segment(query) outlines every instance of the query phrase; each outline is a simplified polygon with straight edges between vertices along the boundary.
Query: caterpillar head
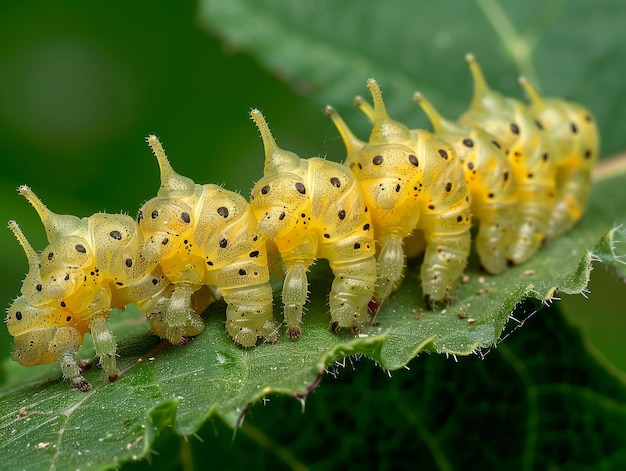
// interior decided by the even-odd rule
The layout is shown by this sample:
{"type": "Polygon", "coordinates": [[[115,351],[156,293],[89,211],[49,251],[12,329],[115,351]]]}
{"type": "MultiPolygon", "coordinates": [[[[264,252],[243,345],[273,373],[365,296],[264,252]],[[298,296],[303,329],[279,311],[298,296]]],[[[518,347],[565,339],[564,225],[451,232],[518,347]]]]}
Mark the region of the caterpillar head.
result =
{"type": "Polygon", "coordinates": [[[94,264],[94,259],[88,242],[88,220],[71,215],[59,215],[50,211],[28,186],[20,186],[19,191],[31,204],[35,208],[43,223],[50,243],[42,252],[39,262],[42,285],[42,293],[49,299],[59,299],[73,293],[84,281],[84,271],[94,264]]]}
{"type": "Polygon", "coordinates": [[[199,185],[189,178],[177,174],[172,168],[161,144],[156,136],[150,135],[147,140],[158,162],[161,176],[161,185],[156,197],[145,203],[138,213],[137,220],[141,231],[145,239],[143,253],[147,260],[154,261],[165,259],[176,254],[179,240],[187,233],[193,230],[194,223],[193,219],[194,215],[192,206],[184,200],[194,200],[199,192],[199,185]]]}
{"type": "Polygon", "coordinates": [[[355,138],[345,123],[333,109],[328,107],[326,111],[340,132],[347,149],[347,157],[345,163],[350,166],[365,190],[368,202],[378,208],[385,210],[391,210],[404,203],[410,193],[409,189],[413,187],[419,162],[416,154],[415,137],[405,125],[390,118],[387,112],[378,83],[373,79],[369,79],[367,85],[372,95],[374,106],[372,107],[360,97],[355,98],[355,103],[366,116],[371,119],[373,126],[368,143],[364,143],[355,138]]]}
{"type": "Polygon", "coordinates": [[[309,202],[308,188],[306,182],[296,171],[307,168],[307,162],[294,153],[281,149],[277,145],[261,112],[255,109],[251,111],[251,115],[261,134],[265,151],[264,177],[256,183],[251,193],[250,203],[258,223],[258,229],[261,236],[272,239],[292,229],[295,225],[298,217],[309,202]]]}
{"type": "Polygon", "coordinates": [[[518,81],[530,100],[530,106],[536,117],[538,125],[547,132],[551,139],[557,154],[558,161],[564,161],[576,154],[580,157],[586,167],[590,168],[599,156],[599,135],[596,123],[588,109],[581,105],[572,101],[554,98],[542,98],[532,83],[522,76],[518,81]]]}
{"type": "Polygon", "coordinates": [[[88,331],[88,326],[69,310],[58,306],[53,302],[40,306],[34,306],[22,295],[12,303],[7,312],[6,322],[9,333],[14,336],[16,348],[12,355],[12,359],[24,366],[31,366],[48,363],[55,361],[64,353],[70,351],[76,351],[82,343],[84,333],[88,331]]]}

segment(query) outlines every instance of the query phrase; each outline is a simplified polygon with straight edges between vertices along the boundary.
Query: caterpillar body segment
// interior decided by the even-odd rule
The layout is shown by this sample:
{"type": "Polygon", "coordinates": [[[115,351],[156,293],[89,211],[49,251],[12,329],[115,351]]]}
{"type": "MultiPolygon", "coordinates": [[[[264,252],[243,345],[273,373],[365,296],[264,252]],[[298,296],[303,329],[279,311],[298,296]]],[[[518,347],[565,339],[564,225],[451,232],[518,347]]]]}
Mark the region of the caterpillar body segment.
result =
{"type": "Polygon", "coordinates": [[[345,166],[319,158],[302,159],[295,154],[278,147],[260,111],[252,110],[251,115],[261,133],[265,150],[264,177],[257,182],[251,193],[251,205],[258,221],[259,233],[273,240],[282,257],[286,272],[282,295],[288,336],[295,339],[301,335],[300,324],[308,290],[307,270],[317,257],[328,259],[334,278],[329,298],[332,329],[350,328],[357,333],[368,320],[367,306],[373,296],[376,277],[376,267],[372,220],[359,185],[351,171],[345,166]]]}
{"type": "Polygon", "coordinates": [[[151,261],[158,262],[165,275],[174,286],[171,302],[159,320],[164,328],[163,336],[173,343],[179,343],[192,332],[199,333],[201,321],[192,307],[194,293],[207,284],[218,287],[228,305],[226,327],[229,334],[237,344],[246,347],[254,346],[259,338],[274,342],[278,333],[272,315],[272,294],[269,282],[266,241],[258,232],[256,221],[246,200],[240,195],[213,184],[200,185],[174,172],[158,139],[149,135],[148,141],[159,164],[161,175],[161,186],[156,197],[146,202],[139,212],[138,223],[145,240],[143,254],[151,261]]]}
{"type": "MultiPolygon", "coordinates": [[[[32,247],[15,221],[10,221],[9,226],[27,255],[30,268],[22,289],[23,294],[10,305],[7,311],[6,322],[9,333],[14,337],[15,349],[12,354],[13,360],[25,366],[32,366],[59,361],[64,377],[70,380],[81,391],[88,391],[92,387],[81,374],[76,358],[76,354],[83,341],[84,334],[90,331],[96,320],[108,316],[108,309],[103,310],[101,305],[107,302],[106,296],[93,299],[88,309],[77,311],[70,308],[63,299],[49,298],[43,297],[43,284],[37,283],[39,295],[31,298],[29,282],[40,280],[40,256],[32,247]]],[[[115,345],[113,340],[113,345],[96,345],[96,355],[100,358],[104,371],[111,380],[117,379],[117,370],[115,364],[115,345]]]]}
{"type": "Polygon", "coordinates": [[[475,242],[476,249],[482,266],[493,275],[506,270],[511,236],[519,231],[512,222],[516,220],[515,216],[517,200],[513,178],[513,170],[497,139],[492,135],[477,127],[467,127],[443,118],[421,94],[415,93],[413,98],[424,110],[432,123],[435,134],[453,146],[462,165],[465,180],[470,191],[471,211],[475,221],[479,226],[475,242]]]}
{"type": "Polygon", "coordinates": [[[399,286],[406,262],[402,242],[416,229],[423,231],[425,258],[421,270],[423,293],[428,303],[451,302],[468,256],[470,247],[470,207],[468,190],[464,180],[462,168],[453,148],[443,140],[424,130],[410,130],[404,125],[390,118],[387,114],[381,92],[375,80],[371,79],[367,83],[374,101],[374,108],[358,97],[354,102],[374,123],[368,143],[363,143],[356,139],[335,111],[327,107],[327,112],[333,120],[344,140],[348,153],[345,163],[356,173],[372,215],[378,247],[377,301],[381,302],[399,286]]]}
{"type": "MultiPolygon", "coordinates": [[[[27,186],[21,186],[19,191],[37,211],[46,230],[49,244],[38,257],[29,249],[24,248],[29,258],[38,258],[38,277],[42,283],[34,288],[39,294],[28,298],[29,303],[36,309],[48,309],[51,304],[70,311],[73,316],[83,320],[91,332],[97,356],[104,371],[111,380],[117,379],[116,356],[116,342],[106,323],[111,308],[124,308],[126,304],[116,304],[114,292],[133,285],[151,274],[156,265],[145,260],[141,254],[142,241],[135,222],[128,215],[99,213],[82,219],[69,215],[58,215],[50,211],[27,186]]],[[[162,279],[141,291],[142,296],[151,297],[160,295],[168,281],[162,279]]],[[[76,354],[75,350],[63,353],[65,376],[71,377],[76,370],[75,365],[68,366],[69,357],[76,354]]],[[[24,286],[22,293],[33,293],[32,288],[24,286]]],[[[33,263],[29,261],[32,270],[33,263]]]]}
{"type": "Polygon", "coordinates": [[[556,170],[556,200],[547,232],[547,240],[553,240],[571,229],[580,218],[587,207],[591,184],[591,170],[599,156],[599,133],[595,120],[590,111],[580,104],[566,100],[554,98],[543,98],[529,81],[522,77],[519,81],[530,99],[530,108],[553,144],[556,170]]]}
{"type": "Polygon", "coordinates": [[[550,140],[543,130],[541,123],[537,121],[529,108],[521,101],[506,97],[488,88],[478,64],[472,55],[467,55],[466,60],[474,78],[474,97],[470,107],[459,120],[462,124],[480,127],[494,135],[507,155],[513,171],[513,175],[518,201],[518,210],[517,233],[512,236],[509,253],[509,260],[515,264],[523,263],[537,251],[546,237],[556,201],[556,154],[550,140]]]}

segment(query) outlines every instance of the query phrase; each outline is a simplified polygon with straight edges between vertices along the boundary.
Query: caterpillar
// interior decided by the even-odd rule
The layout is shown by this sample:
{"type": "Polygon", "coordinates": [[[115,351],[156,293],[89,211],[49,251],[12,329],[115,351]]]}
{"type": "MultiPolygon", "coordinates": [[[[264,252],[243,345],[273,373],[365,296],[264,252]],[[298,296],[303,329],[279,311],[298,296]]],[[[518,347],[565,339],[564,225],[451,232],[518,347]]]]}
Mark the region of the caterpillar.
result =
{"type": "MultiPolygon", "coordinates": [[[[9,308],[7,318],[8,330],[15,338],[17,347],[12,358],[24,365],[41,364],[59,360],[64,377],[72,381],[80,391],[90,390],[90,386],[81,373],[75,354],[82,343],[84,333],[91,331],[96,354],[105,373],[111,381],[117,380],[116,355],[116,342],[106,322],[112,307],[123,309],[128,303],[134,303],[145,312],[151,323],[160,316],[159,312],[163,299],[169,297],[169,281],[155,264],[150,264],[141,256],[142,240],[135,221],[127,215],[99,213],[83,219],[70,215],[58,215],[49,210],[28,186],[20,186],[19,191],[31,204],[37,212],[46,230],[49,245],[38,255],[14,221],[8,225],[25,251],[29,264],[29,272],[22,286],[22,295],[9,308]]],[[[202,323],[187,326],[187,335],[192,336],[202,332],[202,323]]]]}
{"type": "Polygon", "coordinates": [[[264,151],[264,173],[251,190],[249,203],[243,196],[213,184],[200,185],[174,171],[159,140],[151,134],[147,139],[159,166],[161,184],[156,196],[142,205],[135,219],[123,214],[98,213],[86,218],[52,213],[30,189],[23,185],[19,190],[37,211],[47,233],[48,245],[40,254],[32,247],[15,221],[8,224],[27,256],[29,270],[18,297],[8,308],[6,322],[16,346],[12,359],[26,366],[59,361],[63,375],[83,392],[91,387],[81,373],[76,354],[86,333],[91,333],[102,369],[111,381],[117,378],[115,339],[107,325],[110,310],[133,303],[144,312],[153,332],[173,344],[182,344],[205,329],[200,313],[216,298],[209,286],[219,289],[227,305],[225,328],[235,344],[245,348],[278,341],[278,326],[273,317],[273,295],[268,276],[275,266],[281,265],[283,317],[288,338],[300,338],[308,290],[308,269],[316,259],[327,259],[334,278],[329,294],[330,330],[357,333],[367,325],[372,298],[380,305],[401,285],[407,253],[425,252],[420,272],[423,295],[429,307],[452,303],[470,252],[472,224],[477,226],[475,245],[482,267],[491,274],[501,273],[510,264],[522,264],[544,244],[570,230],[586,209],[591,184],[590,171],[599,154],[599,134],[591,113],[580,104],[541,96],[526,78],[518,81],[530,99],[528,104],[489,89],[476,60],[471,54],[465,58],[474,79],[474,96],[468,110],[456,121],[446,120],[422,94],[412,96],[429,117],[434,132],[411,128],[389,117],[379,84],[371,78],[367,83],[374,105],[357,96],[354,103],[373,122],[368,141],[359,140],[332,106],[324,109],[335,125],[347,149],[343,165],[317,157],[303,158],[278,146],[262,113],[255,109],[249,112],[261,135],[264,151]]]}
{"type": "Polygon", "coordinates": [[[376,237],[379,248],[376,298],[380,305],[399,285],[406,262],[402,241],[415,230],[421,230],[425,241],[425,254],[421,269],[422,291],[429,306],[439,302],[450,304],[469,255],[471,219],[469,196],[460,162],[453,147],[430,132],[423,130],[411,130],[403,124],[391,119],[387,113],[379,86],[375,80],[371,79],[366,82],[374,102],[373,110],[361,99],[356,104],[374,122],[368,143],[359,141],[332,107],[326,107],[326,114],[330,116],[342,137],[347,149],[345,164],[355,172],[372,212],[376,237]]]}
{"type": "Polygon", "coordinates": [[[259,233],[275,242],[286,270],[282,295],[287,334],[291,338],[298,338],[301,334],[300,324],[308,290],[307,270],[317,257],[328,259],[334,278],[329,298],[332,331],[350,327],[356,334],[364,326],[368,317],[367,307],[373,295],[376,276],[372,218],[356,177],[346,166],[316,157],[305,159],[278,147],[262,114],[256,109],[250,113],[260,132],[265,150],[264,176],[257,182],[251,192],[250,203],[258,222],[259,233]]]}
{"type": "Polygon", "coordinates": [[[522,77],[519,82],[526,91],[531,100],[530,106],[512,98],[505,97],[489,88],[476,59],[471,53],[465,58],[474,79],[474,95],[470,108],[460,117],[460,122],[479,126],[499,137],[512,166],[518,200],[519,229],[514,237],[511,258],[512,262],[518,264],[528,259],[539,247],[542,242],[551,240],[569,230],[580,217],[586,207],[591,183],[590,171],[599,153],[599,140],[597,128],[590,112],[579,104],[558,99],[542,99],[529,81],[522,77]]]}
{"type": "Polygon", "coordinates": [[[269,281],[266,241],[257,231],[257,222],[245,198],[240,195],[213,184],[199,185],[189,178],[177,174],[172,168],[159,140],[152,134],[147,140],[158,162],[161,175],[161,186],[156,197],[146,202],[139,211],[137,218],[139,229],[145,240],[142,254],[148,260],[158,264],[174,286],[173,294],[164,314],[167,321],[164,335],[171,343],[178,344],[186,334],[185,325],[196,315],[191,308],[192,295],[204,286],[212,285],[218,287],[227,305],[226,329],[235,342],[245,348],[256,344],[258,337],[272,342],[276,340],[277,331],[272,312],[272,291],[269,281]]]}

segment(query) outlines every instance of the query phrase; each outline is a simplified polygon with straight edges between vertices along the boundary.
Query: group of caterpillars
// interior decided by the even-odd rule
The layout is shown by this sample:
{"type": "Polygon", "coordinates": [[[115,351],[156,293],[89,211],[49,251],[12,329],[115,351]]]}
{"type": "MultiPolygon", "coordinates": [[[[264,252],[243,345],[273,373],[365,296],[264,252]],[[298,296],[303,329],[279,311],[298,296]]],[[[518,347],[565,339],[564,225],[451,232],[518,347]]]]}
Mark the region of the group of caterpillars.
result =
{"type": "Polygon", "coordinates": [[[413,96],[432,121],[434,132],[409,128],[388,116],[377,81],[367,81],[374,106],[357,96],[355,103],[374,124],[368,142],[359,141],[332,107],[326,109],[348,148],[344,165],[316,157],[305,159],[278,147],[260,111],[250,112],[261,134],[265,149],[264,175],[252,189],[249,204],[243,196],[212,184],[200,185],[173,170],[157,137],[147,137],[161,170],[161,185],[156,197],[144,203],[135,221],[127,215],[99,213],[86,218],[54,214],[24,185],[18,190],[38,212],[50,243],[40,254],[31,245],[13,220],[8,223],[28,257],[29,269],[19,296],[8,309],[6,323],[17,344],[12,358],[26,367],[59,360],[63,374],[82,392],[91,387],[82,375],[76,354],[85,333],[90,332],[102,368],[111,381],[117,378],[115,339],[107,325],[109,311],[132,303],[145,313],[153,333],[177,346],[204,330],[200,315],[215,298],[211,287],[217,287],[227,304],[226,329],[236,344],[248,348],[260,341],[276,342],[280,326],[273,319],[270,267],[279,266],[284,274],[282,301],[288,338],[300,337],[302,313],[308,293],[307,269],[318,258],[327,259],[334,276],[329,298],[331,330],[348,329],[356,333],[368,323],[368,306],[373,299],[380,305],[401,283],[407,252],[425,252],[420,274],[423,294],[428,306],[451,303],[470,252],[471,226],[477,226],[475,245],[483,268],[494,275],[531,257],[544,241],[551,241],[574,226],[587,206],[591,168],[599,153],[598,131],[588,110],[573,102],[541,98],[528,80],[519,80],[530,100],[529,105],[490,90],[474,57],[466,57],[474,79],[474,98],[468,111],[456,122],[444,119],[420,93],[413,96]]]}

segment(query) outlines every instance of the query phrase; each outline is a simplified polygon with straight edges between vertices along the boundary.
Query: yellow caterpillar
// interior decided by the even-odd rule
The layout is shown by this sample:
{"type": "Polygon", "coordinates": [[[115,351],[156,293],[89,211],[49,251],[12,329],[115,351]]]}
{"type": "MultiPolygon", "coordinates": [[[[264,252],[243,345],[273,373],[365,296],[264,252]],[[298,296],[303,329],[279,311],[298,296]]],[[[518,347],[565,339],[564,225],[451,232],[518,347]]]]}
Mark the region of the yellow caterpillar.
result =
{"type": "MultiPolygon", "coordinates": [[[[99,213],[83,219],[69,215],[59,215],[51,212],[27,186],[21,186],[19,191],[37,211],[46,230],[49,245],[39,254],[33,249],[15,222],[10,222],[9,226],[26,252],[29,263],[29,272],[22,286],[22,295],[9,308],[7,318],[9,332],[14,336],[17,345],[12,357],[20,363],[29,366],[59,360],[64,377],[69,379],[81,390],[88,390],[91,385],[82,377],[75,355],[82,342],[84,332],[91,331],[96,354],[106,375],[113,381],[117,378],[116,357],[116,342],[107,324],[110,308],[123,309],[128,303],[134,303],[145,312],[149,320],[159,319],[163,300],[171,295],[169,282],[157,265],[147,262],[141,255],[143,242],[135,221],[128,216],[99,213]]],[[[196,335],[204,329],[201,321],[186,326],[186,336],[196,335]]],[[[198,305],[196,309],[203,310],[207,305],[198,305]]]]}
{"type": "Polygon", "coordinates": [[[286,271],[282,294],[288,336],[295,339],[301,335],[300,324],[308,290],[307,270],[317,257],[327,259],[335,277],[329,297],[332,330],[349,327],[356,333],[364,326],[368,317],[367,307],[373,295],[376,272],[372,221],[367,205],[355,176],[346,166],[319,158],[302,159],[293,153],[279,148],[274,140],[262,114],[257,110],[252,110],[251,115],[260,131],[265,149],[264,176],[255,184],[250,197],[251,205],[258,222],[258,233],[274,241],[282,258],[286,271]]]}
{"type": "Polygon", "coordinates": [[[172,343],[179,343],[186,334],[186,326],[190,319],[197,317],[191,308],[192,295],[204,286],[212,285],[218,287],[228,305],[226,327],[236,344],[246,347],[254,346],[258,338],[276,341],[277,329],[272,316],[272,291],[269,282],[266,241],[257,231],[256,220],[246,200],[240,195],[212,184],[201,185],[174,172],[158,139],[150,135],[147,140],[157,159],[161,174],[161,186],[156,197],[146,202],[139,211],[137,218],[139,229],[145,240],[143,255],[146,259],[158,264],[174,286],[172,298],[165,311],[165,331],[160,333],[172,343]]]}
{"type": "Polygon", "coordinates": [[[431,120],[435,133],[409,127],[389,117],[377,81],[367,81],[374,106],[358,97],[357,106],[373,123],[368,141],[359,140],[332,107],[326,108],[348,149],[344,165],[315,157],[304,159],[277,146],[263,115],[256,109],[250,113],[260,132],[265,150],[264,176],[253,187],[249,203],[242,196],[212,184],[200,185],[173,170],[159,141],[154,135],[147,138],[160,167],[161,185],[156,197],[143,204],[136,221],[125,215],[98,213],[86,218],[52,213],[26,185],[19,190],[39,213],[50,244],[40,253],[36,252],[13,220],[8,224],[28,257],[29,269],[19,296],[7,310],[7,327],[15,339],[14,360],[27,366],[59,361],[63,374],[82,391],[90,389],[75,356],[85,333],[92,332],[97,357],[110,380],[117,378],[115,339],[107,325],[109,311],[132,303],[145,313],[154,333],[176,345],[204,331],[200,314],[214,298],[209,286],[218,288],[227,303],[226,330],[238,346],[251,347],[260,341],[276,342],[279,328],[273,317],[269,267],[275,265],[274,250],[284,272],[282,303],[288,338],[299,338],[308,289],[307,271],[317,258],[327,259],[334,276],[329,298],[331,330],[346,329],[356,334],[368,323],[368,305],[374,297],[380,305],[401,283],[406,258],[404,243],[410,241],[410,252],[425,251],[420,274],[423,294],[428,306],[451,303],[469,255],[472,223],[478,226],[475,244],[482,266],[491,273],[501,273],[509,263],[519,264],[528,259],[545,240],[552,240],[570,229],[585,211],[590,189],[590,171],[599,154],[599,134],[590,112],[574,102],[542,98],[527,80],[519,79],[530,99],[529,105],[490,90],[474,57],[466,57],[474,78],[474,99],[457,123],[443,118],[421,94],[413,95],[431,120]]]}
{"type": "Polygon", "coordinates": [[[464,180],[461,164],[453,147],[433,134],[423,130],[411,130],[388,116],[379,86],[375,80],[371,79],[366,82],[374,100],[373,110],[362,100],[357,101],[358,107],[374,122],[368,143],[358,140],[332,107],[327,107],[326,111],[340,132],[347,149],[346,164],[355,172],[372,213],[379,253],[378,258],[377,301],[381,304],[399,285],[406,262],[403,247],[403,240],[415,230],[422,231],[425,243],[424,260],[421,269],[422,290],[428,305],[439,302],[451,303],[458,283],[466,264],[470,249],[471,216],[468,190],[464,180]]]}

